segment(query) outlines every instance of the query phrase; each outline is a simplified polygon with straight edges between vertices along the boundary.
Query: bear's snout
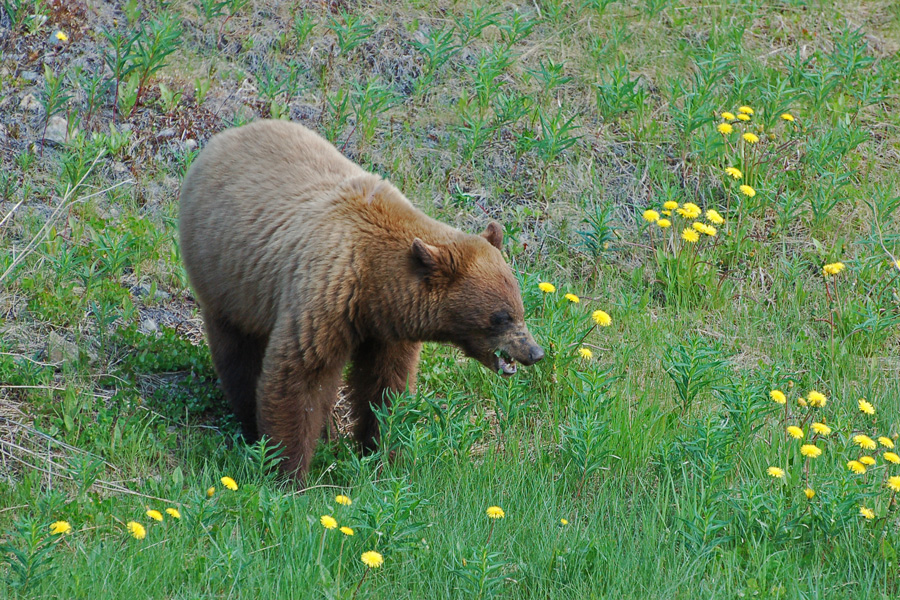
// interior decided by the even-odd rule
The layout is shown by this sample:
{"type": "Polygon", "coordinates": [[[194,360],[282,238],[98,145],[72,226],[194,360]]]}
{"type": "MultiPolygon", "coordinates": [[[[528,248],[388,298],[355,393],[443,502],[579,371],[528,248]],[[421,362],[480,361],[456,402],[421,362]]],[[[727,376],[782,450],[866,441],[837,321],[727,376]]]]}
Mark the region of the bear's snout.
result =
{"type": "Polygon", "coordinates": [[[510,348],[509,355],[515,360],[524,366],[530,366],[541,360],[544,356],[544,350],[532,340],[529,339],[522,344],[510,348]]]}
{"type": "Polygon", "coordinates": [[[501,349],[514,361],[526,366],[530,366],[541,360],[544,356],[544,351],[536,342],[528,330],[523,327],[522,330],[516,332],[508,337],[506,341],[501,345],[501,349]]]}
{"type": "Polygon", "coordinates": [[[527,360],[523,359],[518,361],[525,366],[530,366],[541,360],[544,356],[544,351],[541,347],[534,343],[529,350],[528,358],[527,360]]]}

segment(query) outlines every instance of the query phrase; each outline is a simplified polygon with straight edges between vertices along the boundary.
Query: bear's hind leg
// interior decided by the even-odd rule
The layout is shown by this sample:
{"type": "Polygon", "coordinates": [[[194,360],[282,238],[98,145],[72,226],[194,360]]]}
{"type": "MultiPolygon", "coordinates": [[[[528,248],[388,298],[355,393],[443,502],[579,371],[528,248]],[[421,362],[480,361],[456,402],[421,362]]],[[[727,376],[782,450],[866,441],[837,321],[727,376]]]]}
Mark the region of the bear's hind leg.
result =
{"type": "Polygon", "coordinates": [[[421,347],[420,343],[407,342],[385,343],[374,341],[368,341],[359,346],[351,358],[352,365],[348,379],[349,393],[349,401],[354,438],[361,444],[363,451],[369,452],[375,449],[379,437],[378,423],[371,405],[382,406],[390,401],[384,396],[387,389],[396,392],[410,391],[415,392],[417,366],[421,347]]]}
{"type": "Polygon", "coordinates": [[[243,436],[248,443],[252,443],[259,439],[256,418],[256,387],[261,372],[266,343],[265,338],[247,335],[236,328],[224,319],[210,316],[204,319],[208,341],[215,367],[221,381],[226,396],[242,428],[243,436]]]}
{"type": "Polygon", "coordinates": [[[279,466],[284,473],[300,477],[307,473],[318,440],[322,433],[326,420],[336,401],[342,366],[346,359],[312,365],[308,364],[297,347],[297,335],[285,335],[278,339],[274,336],[266,351],[257,393],[258,400],[257,419],[260,434],[268,436],[284,449],[283,460],[279,466]]]}

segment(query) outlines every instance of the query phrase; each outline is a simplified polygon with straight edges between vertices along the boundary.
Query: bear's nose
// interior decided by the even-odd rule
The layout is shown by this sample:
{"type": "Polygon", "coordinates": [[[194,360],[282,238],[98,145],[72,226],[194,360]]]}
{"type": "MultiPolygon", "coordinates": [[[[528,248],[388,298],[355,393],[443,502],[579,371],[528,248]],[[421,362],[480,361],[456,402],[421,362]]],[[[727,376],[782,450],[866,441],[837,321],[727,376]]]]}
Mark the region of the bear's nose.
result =
{"type": "Polygon", "coordinates": [[[530,350],[529,355],[530,360],[530,364],[533,364],[541,360],[544,356],[544,350],[539,346],[534,345],[530,350]]]}

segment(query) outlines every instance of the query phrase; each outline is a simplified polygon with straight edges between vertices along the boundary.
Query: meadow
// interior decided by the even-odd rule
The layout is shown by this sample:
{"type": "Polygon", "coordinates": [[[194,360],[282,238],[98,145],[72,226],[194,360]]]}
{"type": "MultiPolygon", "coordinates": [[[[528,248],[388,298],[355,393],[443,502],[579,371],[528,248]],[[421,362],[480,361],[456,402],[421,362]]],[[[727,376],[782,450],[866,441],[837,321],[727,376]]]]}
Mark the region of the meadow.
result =
{"type": "MultiPolygon", "coordinates": [[[[423,1],[125,0],[0,0],[0,597],[9,598],[894,598],[900,595],[900,448],[900,170],[900,5],[890,0],[645,0],[423,1]],[[416,394],[398,395],[380,417],[380,450],[364,457],[340,434],[322,442],[303,488],[278,475],[279,448],[243,442],[218,386],[176,243],[179,184],[191,162],[213,133],[260,118],[291,119],[315,129],[362,166],[388,178],[427,214],[474,233],[494,219],[505,227],[504,254],[520,278],[528,325],[547,355],[539,364],[502,379],[447,346],[425,345],[416,394]]],[[[339,400],[332,429],[344,432],[347,418],[339,400]]]]}

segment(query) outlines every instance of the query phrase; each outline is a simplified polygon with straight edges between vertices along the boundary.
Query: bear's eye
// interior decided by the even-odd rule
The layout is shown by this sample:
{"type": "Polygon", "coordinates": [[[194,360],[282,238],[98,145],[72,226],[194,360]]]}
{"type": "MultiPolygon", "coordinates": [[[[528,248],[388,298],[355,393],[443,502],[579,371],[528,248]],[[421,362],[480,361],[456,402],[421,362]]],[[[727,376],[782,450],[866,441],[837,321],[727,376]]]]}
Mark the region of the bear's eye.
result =
{"type": "Polygon", "coordinates": [[[512,319],[508,311],[503,310],[493,313],[490,318],[490,326],[494,329],[498,329],[503,327],[511,323],[512,319]]]}

